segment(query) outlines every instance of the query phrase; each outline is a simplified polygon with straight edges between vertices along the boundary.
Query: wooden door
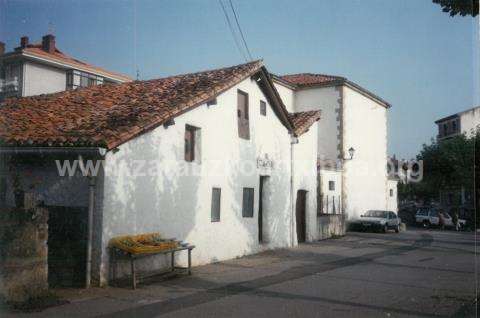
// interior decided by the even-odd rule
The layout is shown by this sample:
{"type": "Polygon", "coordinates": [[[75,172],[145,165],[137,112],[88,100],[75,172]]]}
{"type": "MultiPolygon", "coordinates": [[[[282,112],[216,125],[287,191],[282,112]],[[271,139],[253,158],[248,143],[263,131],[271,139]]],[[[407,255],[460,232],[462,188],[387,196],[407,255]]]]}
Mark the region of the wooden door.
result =
{"type": "Polygon", "coordinates": [[[298,190],[297,192],[296,207],[296,220],[297,238],[299,243],[301,242],[305,242],[306,238],[306,195],[307,191],[303,190],[298,190]]]}

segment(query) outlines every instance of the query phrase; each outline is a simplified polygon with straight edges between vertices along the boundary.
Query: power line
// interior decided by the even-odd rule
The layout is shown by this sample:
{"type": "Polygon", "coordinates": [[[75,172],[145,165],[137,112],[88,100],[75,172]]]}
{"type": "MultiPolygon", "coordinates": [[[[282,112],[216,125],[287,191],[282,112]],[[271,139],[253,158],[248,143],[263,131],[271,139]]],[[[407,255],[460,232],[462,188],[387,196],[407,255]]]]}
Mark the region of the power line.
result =
{"type": "Polygon", "coordinates": [[[253,60],[252,56],[247,44],[242,30],[239,23],[238,18],[232,3],[232,0],[229,0],[230,6],[233,12],[237,26],[240,32],[242,40],[250,58],[250,60],[253,60]]]}
{"type": "Polygon", "coordinates": [[[248,60],[246,56],[239,43],[233,27],[231,23],[230,19],[224,6],[222,2],[222,0],[218,0],[219,2],[226,19],[228,25],[233,38],[236,46],[240,53],[243,57],[246,62],[248,62],[248,60]]]}

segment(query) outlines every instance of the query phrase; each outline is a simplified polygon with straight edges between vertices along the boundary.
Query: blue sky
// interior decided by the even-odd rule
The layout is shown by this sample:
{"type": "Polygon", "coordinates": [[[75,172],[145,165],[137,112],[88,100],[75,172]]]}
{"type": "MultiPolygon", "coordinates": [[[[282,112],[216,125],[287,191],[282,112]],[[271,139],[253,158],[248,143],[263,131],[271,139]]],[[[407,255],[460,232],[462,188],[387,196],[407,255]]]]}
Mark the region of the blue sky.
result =
{"type": "MultiPolygon", "coordinates": [[[[414,156],[424,142],[428,142],[436,134],[433,120],[480,104],[478,95],[479,73],[478,54],[478,18],[464,17],[450,17],[429,0],[387,1],[383,0],[295,1],[276,0],[266,1],[233,0],[248,44],[254,58],[263,58],[268,70],[278,74],[304,72],[315,72],[344,76],[381,96],[394,106],[389,112],[389,154],[396,154],[400,159],[414,156]]],[[[57,44],[64,52],[96,65],[135,76],[136,63],[140,71],[141,80],[243,63],[244,59],[237,50],[217,0],[125,1],[120,0],[74,1],[50,1],[0,0],[0,40],[6,43],[8,51],[18,45],[20,36],[27,35],[33,42],[52,29],[57,38],[57,44]]]]}

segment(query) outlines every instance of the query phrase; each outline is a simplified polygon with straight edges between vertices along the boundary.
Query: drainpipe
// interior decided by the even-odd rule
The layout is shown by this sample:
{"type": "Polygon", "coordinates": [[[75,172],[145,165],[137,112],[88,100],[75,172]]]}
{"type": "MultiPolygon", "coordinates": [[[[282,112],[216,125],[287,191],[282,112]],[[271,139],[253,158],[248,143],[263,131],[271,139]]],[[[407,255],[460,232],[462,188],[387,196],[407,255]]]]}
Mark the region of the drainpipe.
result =
{"type": "MultiPolygon", "coordinates": [[[[89,182],[89,198],[88,211],[87,234],[88,232],[87,241],[86,271],[86,275],[85,288],[91,288],[91,271],[92,255],[93,233],[93,219],[95,200],[95,180],[96,182],[95,176],[90,175],[88,176],[89,182]]],[[[85,169],[83,159],[81,155],[79,155],[79,163],[83,172],[85,169]]]]}
{"type": "Polygon", "coordinates": [[[295,231],[294,224],[295,209],[294,198],[294,145],[299,143],[298,142],[298,138],[293,135],[291,137],[290,149],[291,157],[290,163],[291,167],[290,190],[291,212],[290,223],[290,234],[291,246],[294,246],[295,239],[294,232],[295,231]]]}

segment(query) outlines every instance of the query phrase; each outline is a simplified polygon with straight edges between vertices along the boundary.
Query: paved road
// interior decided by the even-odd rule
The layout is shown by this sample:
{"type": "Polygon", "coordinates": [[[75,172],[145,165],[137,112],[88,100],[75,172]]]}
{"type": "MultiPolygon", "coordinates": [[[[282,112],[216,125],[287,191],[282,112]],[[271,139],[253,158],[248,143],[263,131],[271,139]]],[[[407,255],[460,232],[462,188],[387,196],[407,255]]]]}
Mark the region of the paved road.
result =
{"type": "Polygon", "coordinates": [[[35,316],[54,316],[153,317],[353,317],[476,317],[473,302],[475,291],[475,247],[474,234],[423,230],[411,230],[399,234],[351,233],[342,238],[301,245],[297,248],[277,250],[226,262],[196,268],[194,276],[144,285],[136,291],[114,288],[93,290],[67,305],[56,307],[35,314],[35,316]]]}

